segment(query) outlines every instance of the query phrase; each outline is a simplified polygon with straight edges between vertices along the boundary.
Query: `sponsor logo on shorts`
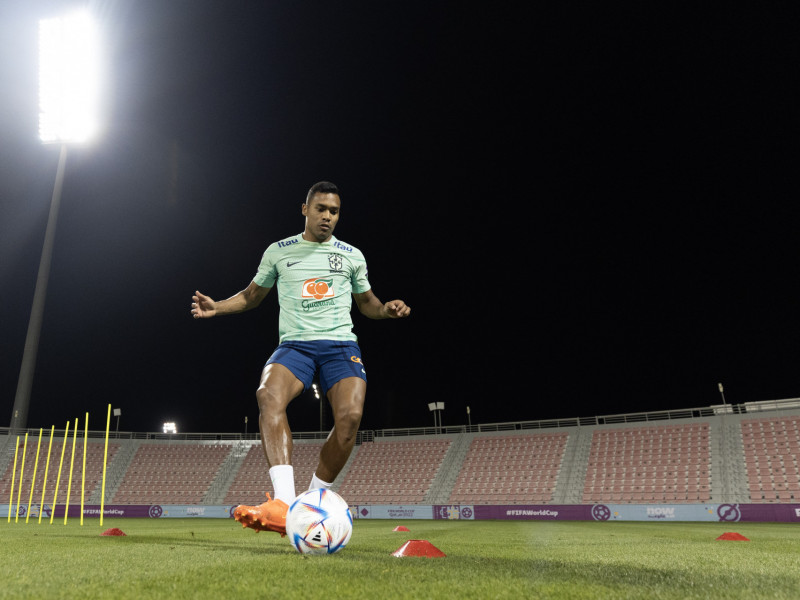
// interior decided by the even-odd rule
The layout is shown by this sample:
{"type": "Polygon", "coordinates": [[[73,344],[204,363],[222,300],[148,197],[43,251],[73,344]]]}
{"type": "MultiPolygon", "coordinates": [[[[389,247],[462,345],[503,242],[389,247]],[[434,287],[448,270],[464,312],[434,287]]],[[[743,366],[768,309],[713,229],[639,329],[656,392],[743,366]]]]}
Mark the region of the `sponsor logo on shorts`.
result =
{"type": "Polygon", "coordinates": [[[351,361],[362,364],[362,361],[360,357],[354,355],[350,357],[350,359],[351,361]]]}

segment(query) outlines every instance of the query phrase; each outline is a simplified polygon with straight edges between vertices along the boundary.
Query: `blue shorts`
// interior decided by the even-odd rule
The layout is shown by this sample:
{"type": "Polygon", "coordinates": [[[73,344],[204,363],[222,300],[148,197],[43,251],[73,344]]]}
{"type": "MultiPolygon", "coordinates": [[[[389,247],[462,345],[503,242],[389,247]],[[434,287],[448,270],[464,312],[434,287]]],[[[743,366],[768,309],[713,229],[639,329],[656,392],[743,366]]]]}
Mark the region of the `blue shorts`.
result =
{"type": "Polygon", "coordinates": [[[342,379],[350,377],[359,377],[366,382],[367,379],[358,343],[351,341],[319,340],[317,341],[287,341],[280,344],[270,357],[266,364],[277,363],[286,367],[304,384],[304,390],[308,390],[312,383],[315,373],[319,371],[323,397],[331,387],[342,379]]]}

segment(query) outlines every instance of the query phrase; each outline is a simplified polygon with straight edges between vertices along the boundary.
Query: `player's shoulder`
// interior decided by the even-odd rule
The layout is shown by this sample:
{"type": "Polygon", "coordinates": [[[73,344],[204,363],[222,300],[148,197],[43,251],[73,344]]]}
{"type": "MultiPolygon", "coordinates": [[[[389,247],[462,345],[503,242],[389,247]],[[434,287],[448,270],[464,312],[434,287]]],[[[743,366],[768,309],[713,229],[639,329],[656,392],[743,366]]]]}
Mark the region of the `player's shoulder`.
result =
{"type": "Polygon", "coordinates": [[[277,241],[269,245],[265,252],[268,253],[280,252],[292,247],[299,243],[302,239],[302,233],[290,236],[277,241]]]}
{"type": "Polygon", "coordinates": [[[353,245],[341,240],[334,237],[331,241],[331,247],[339,251],[344,254],[360,260],[364,260],[364,256],[360,249],[353,245]]]}

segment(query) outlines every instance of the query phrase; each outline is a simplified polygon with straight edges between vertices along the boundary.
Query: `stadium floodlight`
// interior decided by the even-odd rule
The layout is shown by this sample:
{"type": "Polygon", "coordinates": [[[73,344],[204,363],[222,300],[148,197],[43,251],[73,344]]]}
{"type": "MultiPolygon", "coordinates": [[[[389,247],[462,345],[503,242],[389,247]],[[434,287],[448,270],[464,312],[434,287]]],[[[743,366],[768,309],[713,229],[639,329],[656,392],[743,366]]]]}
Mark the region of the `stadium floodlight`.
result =
{"type": "Polygon", "coordinates": [[[316,383],[312,383],[312,389],[315,399],[319,401],[319,430],[320,432],[324,431],[324,399],[320,395],[320,391],[316,383]]]}
{"type": "Polygon", "coordinates": [[[177,434],[177,430],[175,422],[165,422],[163,425],[163,433],[177,434]]]}
{"type": "Polygon", "coordinates": [[[60,144],[60,152],[41,256],[10,425],[13,431],[26,428],[30,399],[54,244],[55,233],[63,185],[68,144],[87,142],[97,134],[99,128],[100,72],[99,31],[88,11],[82,10],[65,17],[41,20],[39,24],[40,63],[39,68],[39,138],[46,144],[60,144]]]}
{"type": "Polygon", "coordinates": [[[434,427],[441,427],[441,411],[443,411],[445,406],[445,402],[432,402],[428,404],[429,411],[434,412],[434,427]],[[438,422],[437,419],[437,412],[438,414],[438,422]]]}
{"type": "Polygon", "coordinates": [[[67,16],[41,20],[39,24],[39,135],[42,143],[83,143],[93,138],[99,130],[100,68],[99,35],[98,27],[88,11],[81,10],[67,16]]]}

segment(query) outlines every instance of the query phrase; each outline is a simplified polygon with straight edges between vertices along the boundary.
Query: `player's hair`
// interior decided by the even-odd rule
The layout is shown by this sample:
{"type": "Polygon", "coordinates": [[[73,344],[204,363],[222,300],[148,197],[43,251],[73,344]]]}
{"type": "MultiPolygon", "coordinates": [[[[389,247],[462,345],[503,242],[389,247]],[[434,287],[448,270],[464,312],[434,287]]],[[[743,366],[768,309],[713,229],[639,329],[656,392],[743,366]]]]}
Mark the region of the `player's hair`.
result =
{"type": "Polygon", "coordinates": [[[309,204],[310,200],[317,194],[334,194],[338,195],[339,193],[338,189],[336,185],[330,182],[326,181],[320,181],[312,186],[309,191],[306,200],[306,204],[309,204]]]}

